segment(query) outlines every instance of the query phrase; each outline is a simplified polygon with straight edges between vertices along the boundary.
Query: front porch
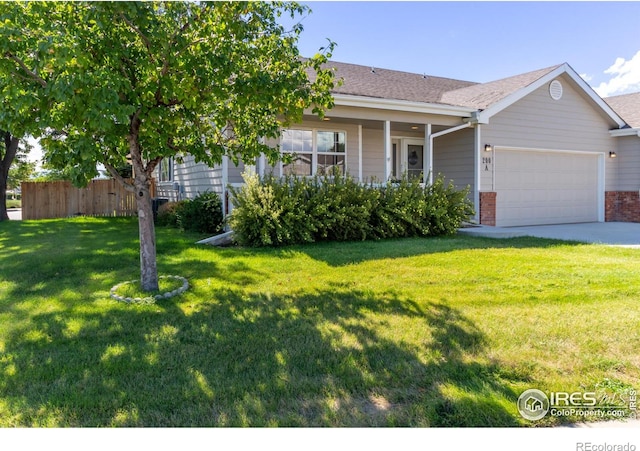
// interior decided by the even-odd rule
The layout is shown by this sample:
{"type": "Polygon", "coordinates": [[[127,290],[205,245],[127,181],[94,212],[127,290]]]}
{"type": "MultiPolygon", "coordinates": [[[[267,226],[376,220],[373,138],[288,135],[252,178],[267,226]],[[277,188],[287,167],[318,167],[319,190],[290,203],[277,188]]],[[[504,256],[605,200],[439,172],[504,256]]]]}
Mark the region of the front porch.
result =
{"type": "MultiPolygon", "coordinates": [[[[299,175],[321,174],[328,169],[324,150],[319,143],[321,134],[333,132],[346,142],[339,152],[329,152],[340,156],[333,160],[341,171],[362,182],[373,182],[384,183],[399,179],[406,174],[409,178],[420,177],[424,183],[431,183],[434,177],[440,175],[459,189],[470,188],[469,197],[474,204],[475,211],[479,212],[480,203],[479,192],[481,157],[480,128],[467,119],[421,115],[402,114],[409,117],[395,118],[393,114],[383,115],[382,119],[343,117],[349,115],[336,108],[323,121],[311,116],[305,117],[303,122],[291,129],[305,132],[308,143],[301,142],[297,143],[300,152],[305,154],[305,160],[293,166],[280,163],[273,166],[269,165],[264,157],[257,160],[254,169],[260,176],[272,172],[277,175],[292,173],[299,175]]],[[[241,174],[229,178],[229,183],[242,183],[241,174]]],[[[288,145],[285,150],[295,149],[295,145],[288,145]]],[[[478,212],[474,220],[478,222],[480,218],[478,212]]]]}

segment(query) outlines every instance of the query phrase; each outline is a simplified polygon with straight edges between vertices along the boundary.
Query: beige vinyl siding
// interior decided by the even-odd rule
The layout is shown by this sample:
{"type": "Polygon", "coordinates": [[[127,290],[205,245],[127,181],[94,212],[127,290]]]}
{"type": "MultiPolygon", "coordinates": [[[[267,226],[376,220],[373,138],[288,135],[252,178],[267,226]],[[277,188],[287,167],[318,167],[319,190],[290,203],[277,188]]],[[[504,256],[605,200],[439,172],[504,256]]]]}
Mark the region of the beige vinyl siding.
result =
{"type": "Polygon", "coordinates": [[[614,148],[617,154],[617,159],[606,158],[608,168],[607,177],[611,179],[611,183],[607,183],[607,190],[614,191],[633,191],[640,190],[640,138],[635,136],[627,136],[616,138],[618,148],[614,148]]]}
{"type": "MultiPolygon", "coordinates": [[[[546,84],[489,119],[489,124],[482,126],[482,144],[489,143],[495,146],[520,148],[566,150],[608,153],[616,148],[615,138],[610,137],[608,130],[618,127],[608,118],[574,86],[574,82],[567,76],[558,77],[563,87],[563,97],[559,100],[553,100],[549,94],[549,84],[546,84]]],[[[611,164],[606,164],[606,174],[607,188],[615,179],[611,164]]],[[[483,191],[491,191],[491,178],[483,174],[481,178],[483,191]]]]}
{"type": "MultiPolygon", "coordinates": [[[[229,158],[228,169],[228,184],[234,184],[243,183],[244,180],[242,175],[245,169],[245,165],[243,161],[239,161],[237,167],[229,158]]],[[[251,162],[250,164],[255,164],[255,162],[251,162]]]]}
{"type": "Polygon", "coordinates": [[[447,134],[434,139],[433,161],[434,169],[434,177],[441,173],[445,178],[445,180],[452,181],[458,189],[465,189],[468,185],[470,188],[469,197],[473,200],[474,176],[474,164],[475,130],[470,128],[447,134]]]}
{"type": "Polygon", "coordinates": [[[189,155],[184,158],[183,163],[174,162],[173,181],[166,183],[158,183],[158,197],[163,197],[172,200],[176,200],[176,193],[174,189],[174,183],[179,183],[182,198],[194,198],[199,194],[208,191],[212,191],[221,194],[223,189],[222,182],[222,171],[220,165],[212,168],[203,163],[196,163],[193,156],[189,155]]]}
{"type": "Polygon", "coordinates": [[[363,145],[362,162],[363,168],[362,172],[364,181],[368,181],[374,179],[378,181],[382,181],[384,177],[384,137],[383,130],[369,129],[363,129],[363,145]]]}

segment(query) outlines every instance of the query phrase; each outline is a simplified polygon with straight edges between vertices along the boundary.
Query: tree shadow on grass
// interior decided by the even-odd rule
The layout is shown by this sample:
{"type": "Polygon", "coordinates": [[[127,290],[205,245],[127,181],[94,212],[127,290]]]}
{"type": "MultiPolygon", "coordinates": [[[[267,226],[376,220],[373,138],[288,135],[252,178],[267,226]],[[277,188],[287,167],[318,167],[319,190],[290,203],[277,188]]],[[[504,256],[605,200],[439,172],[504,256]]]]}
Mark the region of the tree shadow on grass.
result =
{"type": "Polygon", "coordinates": [[[518,421],[504,403],[515,405],[516,394],[505,384],[498,368],[484,359],[485,337],[460,311],[440,302],[422,306],[392,294],[377,296],[347,289],[284,296],[250,293],[238,290],[217,289],[212,299],[189,310],[176,299],[148,306],[115,305],[107,312],[87,308],[67,313],[45,312],[33,315],[30,329],[11,332],[6,340],[0,362],[0,400],[4,401],[2,426],[155,426],[159,427],[210,426],[517,426],[518,421]],[[403,338],[405,328],[420,339],[403,338]]]}
{"type": "MultiPolygon", "coordinates": [[[[474,249],[501,249],[514,248],[518,249],[537,248],[550,248],[571,245],[583,245],[583,243],[529,237],[507,238],[495,238],[473,237],[462,235],[455,235],[446,237],[409,238],[368,241],[348,242],[340,243],[340,251],[336,253],[336,243],[318,243],[301,246],[289,246],[277,250],[279,256],[284,257],[301,252],[316,260],[325,262],[331,266],[341,266],[379,259],[390,259],[410,257],[429,254],[443,253],[474,249]]],[[[269,250],[272,254],[275,250],[269,250]]]]}
{"type": "MultiPolygon", "coordinates": [[[[374,294],[339,285],[322,290],[283,295],[246,291],[241,287],[259,285],[261,274],[243,262],[243,257],[262,253],[287,259],[291,252],[304,252],[337,266],[350,262],[349,250],[364,243],[345,243],[338,253],[334,244],[272,250],[210,250],[218,259],[184,255],[172,262],[172,254],[188,249],[177,231],[159,230],[160,272],[186,275],[193,284],[187,295],[149,306],[106,304],[106,290],[117,282],[134,278],[138,271],[136,225],[131,220],[24,222],[10,229],[10,233],[21,235],[19,259],[0,249],[0,260],[13,277],[1,297],[0,316],[5,325],[19,321],[19,326],[7,328],[0,345],[0,421],[3,426],[501,426],[516,426],[515,395],[508,387],[505,371],[485,359],[486,338],[461,312],[444,303],[418,304],[392,293],[374,294]],[[232,289],[204,287],[209,281],[232,289]],[[45,309],[37,307],[38,298],[48,299],[45,309]],[[411,338],[405,338],[405,329],[410,329],[411,338]]],[[[361,252],[361,260],[401,257],[456,248],[445,240],[436,246],[428,240],[398,240],[390,245],[367,244],[361,252]]],[[[458,245],[468,249],[468,239],[458,245]]]]}

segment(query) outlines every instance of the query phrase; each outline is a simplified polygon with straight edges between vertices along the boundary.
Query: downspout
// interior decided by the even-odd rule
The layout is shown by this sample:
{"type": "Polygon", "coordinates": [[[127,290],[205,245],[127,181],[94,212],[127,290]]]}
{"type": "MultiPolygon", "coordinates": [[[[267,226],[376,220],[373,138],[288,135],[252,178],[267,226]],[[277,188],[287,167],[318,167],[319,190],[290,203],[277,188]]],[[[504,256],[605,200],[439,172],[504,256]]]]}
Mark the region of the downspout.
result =
{"type": "Polygon", "coordinates": [[[363,133],[362,126],[360,123],[358,126],[358,179],[361,184],[363,181],[363,133]]]}
{"type": "Polygon", "coordinates": [[[434,151],[433,142],[434,138],[435,138],[451,133],[473,126],[474,124],[470,122],[463,124],[447,129],[434,133],[428,133],[428,148],[430,149],[429,174],[429,184],[433,184],[433,149],[434,151]]]}
{"type": "Polygon", "coordinates": [[[221,168],[222,174],[221,174],[223,206],[223,217],[226,218],[229,212],[229,207],[228,184],[228,174],[229,158],[226,154],[223,155],[221,168]]]}

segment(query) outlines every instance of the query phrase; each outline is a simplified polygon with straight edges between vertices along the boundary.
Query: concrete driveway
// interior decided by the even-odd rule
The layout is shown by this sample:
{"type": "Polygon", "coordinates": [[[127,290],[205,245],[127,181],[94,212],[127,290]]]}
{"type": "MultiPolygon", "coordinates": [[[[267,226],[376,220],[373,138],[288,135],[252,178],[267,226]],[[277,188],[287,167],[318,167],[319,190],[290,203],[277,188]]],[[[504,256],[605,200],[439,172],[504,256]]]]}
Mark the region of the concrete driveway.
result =
{"type": "Polygon", "coordinates": [[[640,223],[606,222],[602,223],[590,223],[513,227],[497,227],[483,226],[463,228],[458,232],[469,235],[496,238],[506,238],[527,236],[574,241],[640,248],[640,223]]]}

